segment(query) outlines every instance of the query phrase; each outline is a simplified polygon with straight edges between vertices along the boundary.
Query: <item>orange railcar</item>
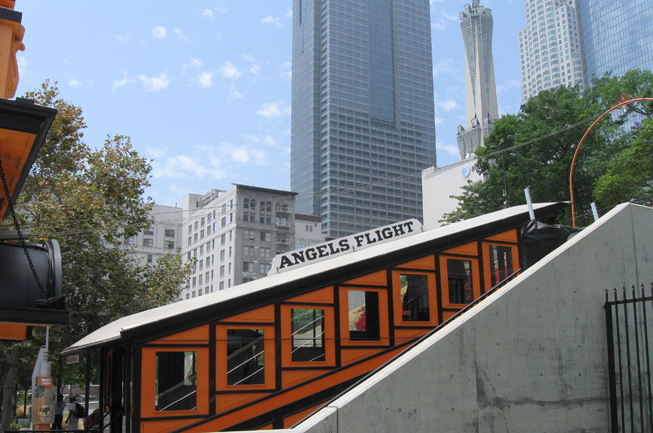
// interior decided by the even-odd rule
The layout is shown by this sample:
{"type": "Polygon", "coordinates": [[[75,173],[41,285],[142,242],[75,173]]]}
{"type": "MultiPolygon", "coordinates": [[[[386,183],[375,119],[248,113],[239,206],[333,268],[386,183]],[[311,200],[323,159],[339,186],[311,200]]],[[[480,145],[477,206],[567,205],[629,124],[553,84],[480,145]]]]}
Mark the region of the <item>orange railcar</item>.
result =
{"type": "MultiPolygon", "coordinates": [[[[515,207],[468,221],[404,238],[247,283],[235,288],[133,315],[109,324],[67,349],[67,353],[98,348],[102,351],[102,406],[111,409],[111,432],[194,432],[288,428],[400,353],[520,268],[520,227],[529,219],[526,207],[515,207]]],[[[549,204],[536,206],[537,219],[554,218],[565,204],[549,204]]]]}

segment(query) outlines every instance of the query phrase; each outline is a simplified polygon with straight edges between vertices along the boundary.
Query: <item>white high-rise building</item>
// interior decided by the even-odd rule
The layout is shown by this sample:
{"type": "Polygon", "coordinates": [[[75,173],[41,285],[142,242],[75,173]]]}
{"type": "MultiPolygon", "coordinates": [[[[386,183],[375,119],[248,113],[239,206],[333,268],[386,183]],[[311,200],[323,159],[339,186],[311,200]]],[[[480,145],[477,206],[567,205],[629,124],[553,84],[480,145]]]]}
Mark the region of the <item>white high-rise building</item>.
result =
{"type": "Polygon", "coordinates": [[[493,20],[490,9],[480,6],[480,0],[473,0],[471,7],[468,3],[460,14],[461,26],[465,48],[466,80],[467,130],[461,124],[458,128],[457,139],[461,160],[468,158],[482,143],[492,130],[492,121],[498,118],[498,109],[492,51],[492,42],[493,20]]]}
{"type": "Polygon", "coordinates": [[[541,91],[555,87],[579,85],[582,91],[586,85],[583,70],[583,59],[581,53],[578,22],[574,0],[526,0],[525,4],[526,22],[526,28],[519,32],[519,36],[522,82],[522,97],[524,102],[541,91]]]}

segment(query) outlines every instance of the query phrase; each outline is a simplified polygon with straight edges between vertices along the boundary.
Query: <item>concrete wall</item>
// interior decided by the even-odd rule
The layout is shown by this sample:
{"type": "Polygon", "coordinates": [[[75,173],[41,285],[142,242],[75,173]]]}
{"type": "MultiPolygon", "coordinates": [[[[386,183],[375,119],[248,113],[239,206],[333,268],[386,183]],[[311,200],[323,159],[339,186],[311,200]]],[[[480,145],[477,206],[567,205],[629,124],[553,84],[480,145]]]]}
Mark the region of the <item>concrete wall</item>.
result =
{"type": "Polygon", "coordinates": [[[603,306],[605,289],[644,283],[647,287],[653,279],[653,209],[632,205],[621,205],[468,313],[326,407],[319,411],[291,431],[313,433],[406,432],[609,432],[609,402],[605,321],[603,306]]]}

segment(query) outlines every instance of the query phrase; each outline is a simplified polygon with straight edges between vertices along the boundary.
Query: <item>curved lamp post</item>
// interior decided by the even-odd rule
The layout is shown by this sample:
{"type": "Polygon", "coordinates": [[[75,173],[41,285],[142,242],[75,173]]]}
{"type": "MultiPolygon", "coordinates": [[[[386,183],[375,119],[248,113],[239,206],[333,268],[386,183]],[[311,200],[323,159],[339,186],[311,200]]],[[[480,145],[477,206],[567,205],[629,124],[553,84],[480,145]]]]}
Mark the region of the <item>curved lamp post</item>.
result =
{"type": "Polygon", "coordinates": [[[633,98],[628,95],[624,94],[618,99],[616,104],[602,114],[588,129],[580,141],[573,156],[570,172],[570,195],[572,210],[572,216],[573,226],[576,227],[575,206],[573,188],[573,172],[577,156],[581,146],[585,139],[596,124],[604,118],[608,114],[616,109],[627,105],[636,102],[649,101],[653,101],[653,98],[647,97],[643,97],[633,98]]]}

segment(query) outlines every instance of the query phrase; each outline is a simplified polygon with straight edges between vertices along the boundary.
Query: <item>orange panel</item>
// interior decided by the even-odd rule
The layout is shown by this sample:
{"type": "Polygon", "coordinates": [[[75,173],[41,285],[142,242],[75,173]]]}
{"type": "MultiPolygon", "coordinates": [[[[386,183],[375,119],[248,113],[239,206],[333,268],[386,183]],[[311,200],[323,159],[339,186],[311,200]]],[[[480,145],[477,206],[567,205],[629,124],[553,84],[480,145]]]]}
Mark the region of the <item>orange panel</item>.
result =
{"type": "Polygon", "coordinates": [[[415,339],[420,337],[424,335],[431,330],[425,329],[413,329],[395,328],[395,340],[396,344],[401,344],[407,341],[415,339]]]}
{"type": "Polygon", "coordinates": [[[404,350],[404,348],[397,348],[388,352],[345,369],[333,374],[319,378],[305,385],[292,389],[268,399],[253,403],[242,409],[231,412],[211,421],[186,430],[189,433],[198,433],[212,431],[220,431],[250,419],[256,415],[266,413],[294,402],[298,400],[309,396],[320,390],[329,388],[335,384],[358,377],[382,365],[404,350]]]}
{"type": "Polygon", "coordinates": [[[293,302],[316,303],[333,303],[334,301],[333,287],[330,286],[326,288],[313,291],[309,293],[296,297],[287,300],[284,302],[293,302]]]}
{"type": "Polygon", "coordinates": [[[331,371],[332,370],[287,370],[282,372],[282,388],[286,389],[297,384],[331,371]]]}
{"type": "Polygon", "coordinates": [[[470,242],[470,243],[463,245],[444,251],[442,253],[449,254],[456,254],[463,255],[478,256],[478,247],[477,242],[470,242]]]}
{"type": "Polygon", "coordinates": [[[347,349],[343,348],[341,351],[341,365],[345,366],[351,363],[367,357],[372,356],[382,351],[384,349],[347,349]]]}
{"type": "Polygon", "coordinates": [[[216,363],[216,389],[223,391],[250,391],[275,389],[275,331],[273,326],[267,326],[227,325],[218,325],[216,331],[217,356],[216,363]],[[227,364],[226,360],[227,346],[227,329],[264,329],[264,365],[265,369],[264,374],[264,384],[260,385],[227,385],[227,364]]]}
{"type": "Polygon", "coordinates": [[[264,307],[246,312],[241,314],[229,317],[225,319],[220,320],[220,322],[236,322],[245,323],[252,322],[256,323],[265,322],[275,322],[274,305],[269,305],[264,307]]]}
{"type": "Polygon", "coordinates": [[[260,428],[259,430],[272,430],[274,429],[273,424],[269,424],[265,426],[260,428]]]}
{"type": "Polygon", "coordinates": [[[24,341],[27,337],[27,330],[28,326],[20,324],[12,324],[2,323],[0,327],[0,340],[24,341]]]}
{"type": "Polygon", "coordinates": [[[292,352],[292,348],[291,309],[313,309],[313,307],[286,305],[281,306],[281,334],[282,356],[282,366],[286,367],[291,366],[315,367],[330,366],[335,366],[336,359],[335,346],[335,323],[333,307],[329,306],[325,306],[315,307],[324,310],[325,357],[325,361],[297,362],[292,362],[291,358],[292,352]]]}
{"type": "Polygon", "coordinates": [[[386,346],[390,345],[389,334],[388,291],[385,289],[361,288],[351,287],[340,287],[340,324],[341,346],[386,346]],[[378,292],[379,308],[379,318],[380,338],[376,340],[351,340],[349,331],[350,327],[349,320],[348,293],[350,291],[374,292],[378,292]]]}
{"type": "Polygon", "coordinates": [[[234,394],[218,394],[216,397],[216,409],[217,413],[219,413],[265,396],[270,394],[264,393],[236,393],[234,394]]]}
{"type": "Polygon", "coordinates": [[[393,284],[393,299],[395,307],[393,313],[395,325],[432,326],[437,326],[438,322],[437,311],[438,313],[437,294],[437,285],[435,273],[431,273],[408,271],[402,271],[396,270],[392,272],[393,284]],[[429,321],[404,321],[402,302],[403,298],[401,291],[401,275],[427,275],[429,310],[429,321]]]}
{"type": "Polygon", "coordinates": [[[426,269],[435,270],[435,257],[432,255],[430,255],[425,257],[412,261],[400,264],[396,267],[407,268],[422,269],[426,269]]]}
{"type": "Polygon", "coordinates": [[[513,229],[496,235],[485,238],[484,240],[490,240],[504,242],[511,242],[518,243],[517,229],[513,229]]]}
{"type": "Polygon", "coordinates": [[[283,423],[284,421],[284,429],[288,429],[323,406],[323,404],[319,404],[311,408],[284,418],[283,423]]]}
{"type": "Polygon", "coordinates": [[[147,344],[155,344],[158,342],[176,342],[189,344],[196,343],[207,343],[209,338],[209,325],[204,325],[192,329],[168,336],[152,342],[147,344]]]}
{"type": "Polygon", "coordinates": [[[445,321],[447,320],[456,314],[457,314],[457,311],[443,311],[443,321],[445,321]]]}
{"type": "Polygon", "coordinates": [[[208,348],[187,347],[180,346],[178,347],[154,348],[142,348],[141,393],[141,417],[156,417],[198,415],[208,415],[209,407],[209,352],[208,348]],[[196,352],[197,356],[196,362],[197,406],[196,410],[172,411],[158,412],[155,408],[156,353],[159,352],[185,352],[183,351],[196,352]]]}
{"type": "Polygon", "coordinates": [[[195,422],[200,419],[185,419],[181,420],[177,419],[176,420],[158,421],[153,421],[141,422],[141,433],[164,433],[169,431],[173,431],[195,422]]]}
{"type": "Polygon", "coordinates": [[[344,282],[343,284],[366,285],[387,285],[386,271],[379,271],[373,273],[344,282]]]}

